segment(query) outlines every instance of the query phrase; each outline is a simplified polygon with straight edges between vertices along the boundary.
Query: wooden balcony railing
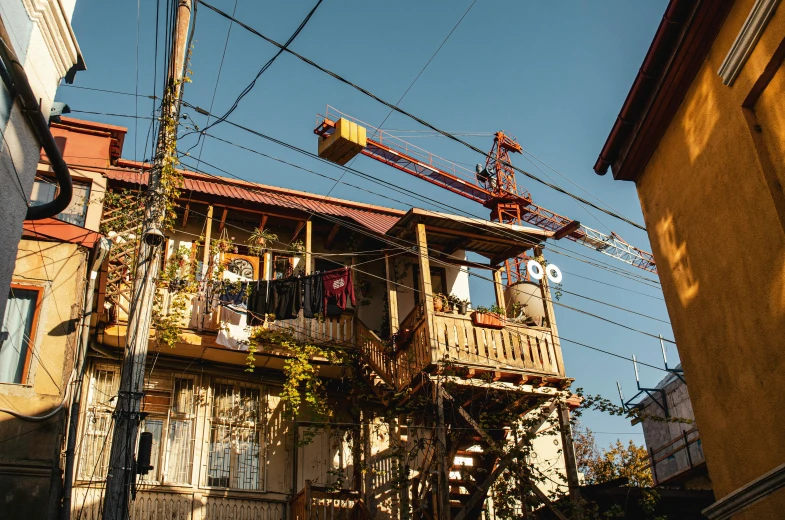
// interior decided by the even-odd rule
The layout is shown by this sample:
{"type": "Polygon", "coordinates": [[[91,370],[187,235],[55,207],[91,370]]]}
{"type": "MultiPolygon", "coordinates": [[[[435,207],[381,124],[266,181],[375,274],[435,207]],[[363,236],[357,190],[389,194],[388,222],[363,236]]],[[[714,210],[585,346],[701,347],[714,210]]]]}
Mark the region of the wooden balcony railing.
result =
{"type": "Polygon", "coordinates": [[[688,430],[682,430],[682,434],[676,437],[667,443],[657,448],[650,448],[649,453],[650,457],[648,466],[652,471],[653,478],[655,485],[661,484],[691,469],[695,466],[705,461],[702,449],[700,445],[694,450],[690,449],[691,445],[698,443],[700,440],[699,431],[694,427],[688,430]],[[674,464],[669,471],[662,469],[658,469],[658,465],[663,462],[670,460],[674,460],[674,464]],[[676,455],[682,451],[685,451],[685,460],[681,461],[676,460],[676,455]]]}
{"type": "Polygon", "coordinates": [[[354,325],[354,345],[362,353],[369,364],[373,369],[384,381],[389,387],[397,389],[395,373],[395,356],[391,352],[389,346],[382,340],[361,321],[355,318],[354,325]]]}
{"type": "Polygon", "coordinates": [[[316,319],[304,318],[301,314],[297,319],[285,320],[278,320],[267,323],[269,330],[285,330],[292,333],[296,341],[317,344],[335,344],[347,346],[353,346],[353,323],[354,317],[350,314],[344,314],[339,317],[327,317],[323,319],[316,319]]]}
{"type": "Polygon", "coordinates": [[[325,487],[313,486],[310,480],[306,480],[304,488],[290,501],[290,520],[370,520],[370,515],[367,508],[356,491],[342,490],[332,491],[325,487]]]}
{"type": "Polygon", "coordinates": [[[436,313],[433,318],[433,338],[435,346],[435,360],[448,359],[458,365],[486,369],[538,372],[550,375],[563,375],[563,367],[559,366],[552,335],[549,330],[539,330],[516,324],[508,324],[502,329],[494,329],[475,326],[470,317],[461,315],[436,313]]]}

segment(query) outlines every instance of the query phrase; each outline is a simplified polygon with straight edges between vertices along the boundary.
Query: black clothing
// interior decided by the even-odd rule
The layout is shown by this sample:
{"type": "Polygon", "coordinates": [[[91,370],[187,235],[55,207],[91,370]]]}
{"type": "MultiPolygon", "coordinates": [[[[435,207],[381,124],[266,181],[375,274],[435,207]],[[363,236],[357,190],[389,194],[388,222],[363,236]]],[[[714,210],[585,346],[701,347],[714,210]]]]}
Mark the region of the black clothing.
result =
{"type": "Polygon", "coordinates": [[[324,312],[323,305],[323,295],[324,291],[323,278],[321,274],[315,274],[302,278],[303,294],[303,316],[306,318],[314,318],[316,315],[324,312]]]}
{"type": "Polygon", "coordinates": [[[247,309],[248,308],[250,320],[250,326],[261,325],[265,319],[265,315],[269,313],[271,309],[269,309],[272,298],[269,297],[270,293],[270,282],[262,280],[251,282],[252,289],[248,299],[247,309]]]}
{"type": "Polygon", "coordinates": [[[291,319],[295,319],[301,307],[302,299],[302,280],[299,278],[289,278],[287,279],[277,280],[270,282],[270,291],[273,298],[273,305],[271,310],[274,312],[277,320],[291,319]]]}

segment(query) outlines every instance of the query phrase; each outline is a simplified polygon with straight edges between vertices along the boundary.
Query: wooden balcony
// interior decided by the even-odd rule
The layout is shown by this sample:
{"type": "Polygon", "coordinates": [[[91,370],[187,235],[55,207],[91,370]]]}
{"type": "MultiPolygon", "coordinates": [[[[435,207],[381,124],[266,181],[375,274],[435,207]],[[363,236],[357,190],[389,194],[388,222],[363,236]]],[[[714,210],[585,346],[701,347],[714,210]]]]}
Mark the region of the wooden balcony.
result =
{"type": "Polygon", "coordinates": [[[491,372],[518,380],[532,378],[564,378],[564,371],[559,350],[550,329],[508,324],[501,330],[475,326],[469,316],[444,313],[429,313],[431,323],[427,323],[425,314],[414,311],[402,324],[413,327],[405,344],[396,351],[392,345],[382,340],[356,317],[346,314],[339,318],[280,320],[268,324],[271,330],[288,330],[298,341],[346,346],[358,349],[375,373],[392,389],[396,391],[406,388],[421,371],[435,369],[442,361],[463,369],[470,375],[491,372]]]}

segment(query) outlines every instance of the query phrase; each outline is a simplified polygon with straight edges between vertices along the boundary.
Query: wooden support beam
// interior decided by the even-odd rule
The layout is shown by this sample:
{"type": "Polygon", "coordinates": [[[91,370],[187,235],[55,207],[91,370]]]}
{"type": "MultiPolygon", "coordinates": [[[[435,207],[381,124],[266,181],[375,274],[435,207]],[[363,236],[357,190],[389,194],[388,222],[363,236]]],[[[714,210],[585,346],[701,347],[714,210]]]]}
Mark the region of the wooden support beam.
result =
{"type": "MultiPolygon", "coordinates": [[[[552,332],[553,344],[553,348],[556,358],[556,362],[559,374],[563,376],[565,375],[559,336],[555,316],[555,311],[552,296],[550,291],[548,277],[544,275],[540,283],[542,296],[549,326],[552,332]]],[[[542,264],[544,263],[544,258],[542,254],[542,248],[538,246],[534,248],[535,255],[535,259],[542,264]]]]}
{"type": "Polygon", "coordinates": [[[575,452],[570,422],[570,414],[568,405],[561,401],[558,405],[558,410],[559,428],[561,436],[562,446],[568,485],[570,501],[575,509],[580,513],[581,505],[581,498],[579,488],[579,477],[577,465],[577,460],[575,452]]]}
{"type": "Polygon", "coordinates": [[[267,214],[263,214],[260,220],[259,230],[261,231],[264,230],[268,219],[268,215],[267,214]]]}
{"type": "Polygon", "coordinates": [[[399,329],[399,318],[397,294],[397,286],[394,282],[395,274],[395,266],[388,253],[385,253],[386,285],[388,301],[388,308],[390,331],[390,335],[397,333],[399,329]]]}
{"type": "Polygon", "coordinates": [[[555,506],[543,491],[533,482],[529,479],[528,481],[531,486],[533,492],[555,515],[560,520],[571,520],[555,507],[555,506]]]}
{"type": "Polygon", "coordinates": [[[330,250],[339,230],[341,226],[339,223],[334,224],[334,225],[329,233],[325,242],[325,249],[330,250]]]}
{"type": "Polygon", "coordinates": [[[228,212],[228,208],[224,207],[218,229],[218,233],[220,234],[223,230],[224,229],[227,216],[228,212]]]}
{"type": "MultiPolygon", "coordinates": [[[[522,440],[517,443],[516,447],[498,460],[495,468],[482,484],[478,488],[472,496],[464,505],[460,512],[454,518],[454,520],[465,520],[468,514],[485,500],[489,489],[512,461],[513,455],[518,449],[522,448],[527,441],[528,436],[524,436],[522,440]]],[[[541,427],[557,407],[555,400],[549,405],[544,407],[538,418],[531,426],[529,432],[534,433],[541,427]]]]}
{"type": "Polygon", "coordinates": [[[307,221],[302,221],[298,222],[290,242],[294,242],[297,238],[299,234],[305,226],[307,221]]]}
{"type": "Polygon", "coordinates": [[[190,209],[190,202],[187,202],[185,206],[183,219],[181,228],[185,228],[186,227],[189,215],[190,209]]]}
{"type": "Polygon", "coordinates": [[[207,218],[205,226],[206,226],[203,258],[202,273],[203,279],[206,275],[210,258],[210,248],[212,227],[213,213],[214,209],[211,204],[208,208],[207,218]]]}
{"type": "Polygon", "coordinates": [[[312,274],[313,270],[312,247],[312,222],[310,219],[306,221],[305,232],[305,276],[312,274]]]}
{"type": "MultiPolygon", "coordinates": [[[[489,445],[494,451],[501,452],[500,448],[496,442],[471,416],[461,405],[458,405],[458,412],[481,436],[489,445]]],[[[442,393],[443,397],[451,401],[455,402],[454,398],[444,388],[440,386],[438,390],[442,393]]]]}
{"type": "Polygon", "coordinates": [[[453,462],[448,460],[447,447],[446,428],[444,414],[443,396],[442,391],[441,382],[438,378],[434,383],[433,388],[433,396],[437,409],[437,426],[436,430],[437,438],[437,459],[439,464],[438,479],[438,486],[437,490],[438,496],[437,508],[439,520],[451,520],[449,478],[449,471],[453,462]]]}

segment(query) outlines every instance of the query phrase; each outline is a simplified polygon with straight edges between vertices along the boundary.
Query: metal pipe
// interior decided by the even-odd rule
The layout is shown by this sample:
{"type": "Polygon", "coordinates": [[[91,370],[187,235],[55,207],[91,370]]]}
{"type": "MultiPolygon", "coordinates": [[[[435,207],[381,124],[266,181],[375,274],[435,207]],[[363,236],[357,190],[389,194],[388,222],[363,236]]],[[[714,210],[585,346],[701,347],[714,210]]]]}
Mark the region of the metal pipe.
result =
{"type": "Polygon", "coordinates": [[[89,273],[89,279],[84,300],[84,305],[81,323],[81,335],[74,366],[74,371],[76,375],[71,401],[63,482],[63,498],[60,516],[62,520],[69,520],[70,516],[75,463],[76,438],[79,424],[85,363],[89,341],[95,283],[102,265],[111,247],[111,241],[102,237],[96,244],[89,273]]]}
{"type": "Polygon", "coordinates": [[[10,44],[10,38],[1,19],[0,22],[0,56],[13,84],[8,86],[13,95],[17,94],[22,106],[22,111],[29,123],[39,143],[44,150],[54,171],[59,189],[57,196],[50,202],[41,205],[28,207],[25,220],[38,220],[55,216],[65,210],[72,200],[73,188],[70,172],[54,139],[49,129],[47,117],[41,112],[40,104],[31,87],[24,69],[10,44]]]}

